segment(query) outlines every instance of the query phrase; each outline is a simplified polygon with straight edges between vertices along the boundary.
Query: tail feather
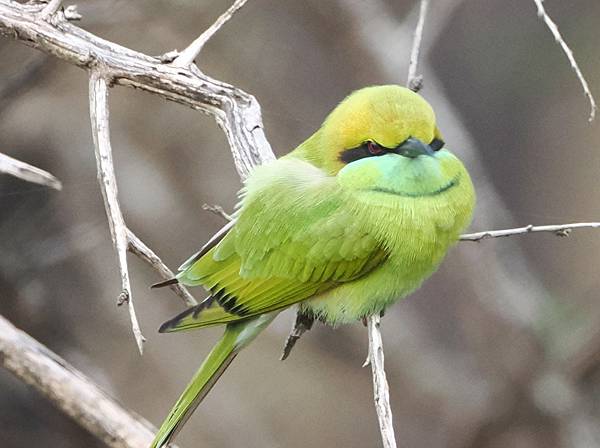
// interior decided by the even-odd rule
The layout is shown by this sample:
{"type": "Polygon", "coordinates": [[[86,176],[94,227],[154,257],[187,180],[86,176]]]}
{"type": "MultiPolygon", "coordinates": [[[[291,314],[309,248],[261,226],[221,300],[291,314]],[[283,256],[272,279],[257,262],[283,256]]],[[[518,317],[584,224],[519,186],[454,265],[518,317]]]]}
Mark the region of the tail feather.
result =
{"type": "Polygon", "coordinates": [[[158,431],[150,448],[161,448],[168,444],[176,435],[197,407],[239,352],[259,334],[274,318],[279,313],[273,313],[227,325],[224,335],[210,352],[176,403],[158,431]]]}
{"type": "Polygon", "coordinates": [[[179,283],[179,280],[176,278],[172,278],[167,280],[153,284],[152,284],[150,288],[154,289],[156,288],[160,288],[171,285],[179,283]]]}
{"type": "Polygon", "coordinates": [[[150,448],[162,447],[170,442],[175,436],[216,382],[238,353],[235,342],[239,333],[236,329],[228,327],[223,336],[204,361],[174,406],[159,430],[150,448]]]}

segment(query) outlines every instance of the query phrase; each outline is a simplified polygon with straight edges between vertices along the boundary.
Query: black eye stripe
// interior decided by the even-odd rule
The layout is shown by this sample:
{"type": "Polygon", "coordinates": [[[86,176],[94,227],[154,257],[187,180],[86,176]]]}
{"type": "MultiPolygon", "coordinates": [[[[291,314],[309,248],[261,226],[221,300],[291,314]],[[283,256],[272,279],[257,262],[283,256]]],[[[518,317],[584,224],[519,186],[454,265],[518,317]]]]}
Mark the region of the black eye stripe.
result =
{"type": "Polygon", "coordinates": [[[435,137],[429,145],[433,151],[438,151],[442,148],[444,147],[445,143],[443,140],[436,138],[435,137]]]}
{"type": "MultiPolygon", "coordinates": [[[[367,141],[357,147],[348,149],[341,152],[338,159],[346,164],[352,163],[357,160],[368,157],[376,157],[391,153],[398,153],[398,148],[388,148],[376,143],[376,142],[367,141]],[[373,146],[381,150],[381,152],[375,153],[373,150],[373,146]]],[[[434,138],[429,145],[433,151],[438,151],[444,147],[445,143],[444,141],[438,138],[434,138]]]]}
{"type": "Polygon", "coordinates": [[[366,142],[361,145],[355,148],[345,150],[340,153],[339,160],[347,164],[363,158],[370,157],[375,157],[387,154],[391,149],[378,145],[382,150],[380,154],[374,154],[369,151],[369,142],[366,142]]]}

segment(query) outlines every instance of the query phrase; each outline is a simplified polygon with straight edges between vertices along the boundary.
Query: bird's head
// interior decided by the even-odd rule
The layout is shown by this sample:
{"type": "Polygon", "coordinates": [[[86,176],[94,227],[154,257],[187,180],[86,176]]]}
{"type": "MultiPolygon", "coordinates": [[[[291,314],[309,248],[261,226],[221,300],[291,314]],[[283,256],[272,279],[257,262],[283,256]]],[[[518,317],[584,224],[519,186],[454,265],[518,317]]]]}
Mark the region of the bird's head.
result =
{"type": "Polygon", "coordinates": [[[331,175],[335,175],[342,186],[348,189],[389,193],[414,197],[422,195],[428,196],[437,194],[453,187],[466,172],[460,161],[444,148],[444,142],[437,126],[433,109],[420,95],[404,87],[392,85],[363,88],[351,94],[332,111],[319,131],[310,140],[312,144],[306,149],[308,158],[331,175]]]}

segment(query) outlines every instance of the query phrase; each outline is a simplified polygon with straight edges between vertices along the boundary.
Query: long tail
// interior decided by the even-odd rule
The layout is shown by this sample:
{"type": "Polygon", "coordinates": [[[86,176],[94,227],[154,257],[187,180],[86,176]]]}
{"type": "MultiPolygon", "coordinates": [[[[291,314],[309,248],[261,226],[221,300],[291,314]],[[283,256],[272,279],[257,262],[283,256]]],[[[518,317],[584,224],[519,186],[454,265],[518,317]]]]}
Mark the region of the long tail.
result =
{"type": "Polygon", "coordinates": [[[241,350],[247,345],[275,318],[278,313],[270,313],[237,323],[228,324],[224,334],[208,355],[182,394],[159,429],[150,448],[160,448],[169,443],[176,435],[203,399],[208,393],[229,365],[241,350]]]}

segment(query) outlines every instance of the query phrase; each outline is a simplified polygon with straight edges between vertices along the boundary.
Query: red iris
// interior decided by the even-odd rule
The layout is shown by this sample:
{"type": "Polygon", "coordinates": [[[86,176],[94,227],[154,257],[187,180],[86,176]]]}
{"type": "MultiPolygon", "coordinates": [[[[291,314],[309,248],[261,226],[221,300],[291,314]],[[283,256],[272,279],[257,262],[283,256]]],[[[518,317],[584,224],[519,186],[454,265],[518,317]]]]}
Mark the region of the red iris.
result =
{"type": "Polygon", "coordinates": [[[380,155],[384,152],[384,150],[381,146],[374,142],[368,140],[367,145],[367,149],[370,154],[375,156],[380,155]]]}

